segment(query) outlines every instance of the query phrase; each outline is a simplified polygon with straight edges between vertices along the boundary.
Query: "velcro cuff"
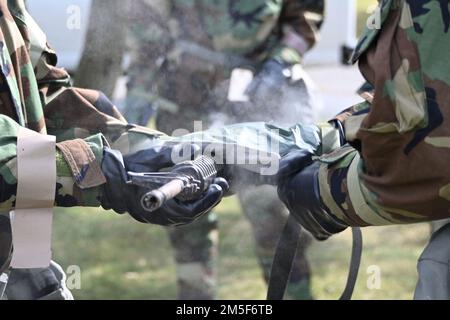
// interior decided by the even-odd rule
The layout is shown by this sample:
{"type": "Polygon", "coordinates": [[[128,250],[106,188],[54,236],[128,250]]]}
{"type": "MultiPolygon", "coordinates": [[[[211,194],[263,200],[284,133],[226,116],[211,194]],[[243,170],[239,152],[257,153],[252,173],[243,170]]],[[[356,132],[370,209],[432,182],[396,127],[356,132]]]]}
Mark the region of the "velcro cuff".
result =
{"type": "Polygon", "coordinates": [[[340,130],[334,127],[334,126],[329,123],[320,123],[316,126],[318,126],[320,130],[321,139],[322,143],[321,150],[321,154],[328,154],[341,147],[341,141],[340,130]]]}
{"type": "Polygon", "coordinates": [[[99,186],[106,183],[106,179],[93,152],[87,143],[81,139],[65,141],[57,144],[57,148],[61,151],[72,172],[76,185],[81,189],[85,189],[99,186]]]}

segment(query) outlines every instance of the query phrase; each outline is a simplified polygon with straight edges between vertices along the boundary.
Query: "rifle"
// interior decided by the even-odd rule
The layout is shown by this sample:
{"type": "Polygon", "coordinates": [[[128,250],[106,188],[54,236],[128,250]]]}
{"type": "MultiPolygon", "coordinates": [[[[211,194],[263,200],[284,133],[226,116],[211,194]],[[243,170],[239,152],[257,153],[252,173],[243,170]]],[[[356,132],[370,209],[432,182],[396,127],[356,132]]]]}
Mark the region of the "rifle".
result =
{"type": "MultiPolygon", "coordinates": [[[[188,141],[199,141],[203,144],[207,142],[212,145],[225,143],[239,149],[256,151],[255,154],[278,154],[280,158],[288,154],[290,150],[299,149],[309,150],[313,155],[320,148],[321,142],[319,138],[317,126],[299,123],[289,128],[285,128],[261,122],[262,123],[247,123],[228,126],[224,129],[213,129],[203,132],[197,132],[190,135],[188,141]]],[[[198,200],[202,194],[211,184],[219,171],[219,165],[210,158],[202,156],[193,161],[183,162],[173,168],[171,172],[145,173],[129,173],[129,183],[149,189],[149,192],[142,197],[141,204],[144,210],[148,212],[153,212],[159,208],[168,200],[174,198],[181,201],[198,200]]],[[[301,228],[294,216],[291,215],[283,232],[278,245],[272,266],[271,278],[267,297],[271,300],[282,299],[284,295],[298,244],[301,228]]],[[[348,275],[346,288],[341,299],[350,299],[357,277],[361,256],[362,240],[359,228],[353,228],[353,248],[351,256],[351,267],[348,275]]],[[[258,163],[263,167],[263,163],[258,163]]]]}
{"type": "Polygon", "coordinates": [[[212,158],[205,156],[201,156],[192,161],[186,161],[175,165],[170,172],[142,173],[128,172],[130,179],[127,183],[149,189],[150,191],[142,196],[141,201],[141,205],[144,210],[148,212],[154,212],[163,206],[165,202],[171,199],[177,199],[183,202],[198,199],[209,187],[217,176],[217,170],[215,162],[212,158]]]}
{"type": "MultiPolygon", "coordinates": [[[[148,173],[140,173],[128,172],[130,179],[128,183],[150,189],[150,191],[142,196],[141,201],[142,208],[148,212],[153,212],[160,208],[167,201],[174,198],[183,201],[189,201],[197,199],[207,190],[217,175],[217,168],[214,160],[205,156],[201,156],[193,161],[185,161],[173,167],[172,171],[168,172],[148,173]]],[[[300,236],[301,228],[291,214],[282,233],[274,258],[268,290],[267,300],[282,300],[286,290],[300,236]]],[[[351,256],[350,268],[345,289],[340,298],[342,300],[347,300],[351,299],[358,273],[361,258],[362,244],[361,232],[359,228],[353,228],[353,246],[351,256]]]]}

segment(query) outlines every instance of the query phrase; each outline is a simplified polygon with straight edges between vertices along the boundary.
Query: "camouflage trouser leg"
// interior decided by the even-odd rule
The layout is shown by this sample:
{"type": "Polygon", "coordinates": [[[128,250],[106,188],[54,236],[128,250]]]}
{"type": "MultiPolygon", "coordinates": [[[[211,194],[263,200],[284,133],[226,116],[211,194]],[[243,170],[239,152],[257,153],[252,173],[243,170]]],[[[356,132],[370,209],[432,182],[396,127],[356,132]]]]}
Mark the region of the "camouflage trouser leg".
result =
{"type": "Polygon", "coordinates": [[[72,300],[73,296],[67,288],[65,283],[66,279],[65,273],[59,265],[54,262],[47,268],[39,269],[8,269],[12,244],[10,224],[9,218],[7,214],[2,214],[0,218],[0,299],[5,300],[72,300]]]}
{"type": "Polygon", "coordinates": [[[214,214],[210,214],[191,225],[169,229],[170,240],[175,251],[175,258],[177,266],[178,299],[183,300],[210,300],[216,298],[216,286],[218,237],[217,220],[214,214]]]}
{"type": "Polygon", "coordinates": [[[65,282],[66,278],[64,272],[60,266],[54,262],[52,262],[49,268],[35,269],[14,269],[10,272],[7,286],[5,292],[5,298],[9,300],[73,300],[73,296],[66,286],[65,282]]]}
{"type": "MultiPolygon", "coordinates": [[[[238,193],[244,211],[252,226],[256,245],[256,252],[261,266],[263,270],[265,281],[268,282],[274,254],[282,230],[287,220],[287,211],[283,204],[280,202],[275,188],[271,186],[265,186],[250,190],[246,190],[238,193]]],[[[306,254],[306,250],[310,243],[311,237],[307,234],[303,233],[302,239],[296,255],[287,291],[287,298],[294,299],[311,299],[310,284],[310,269],[306,254]]]]}
{"type": "MultiPolygon", "coordinates": [[[[177,266],[178,298],[182,300],[201,300],[216,299],[216,267],[218,239],[217,220],[215,215],[210,214],[191,225],[169,229],[170,240],[175,252],[175,258],[177,266]]],[[[194,132],[194,122],[204,119],[208,112],[200,108],[204,93],[207,88],[208,81],[202,81],[201,74],[191,75],[181,72],[173,74],[166,73],[165,78],[165,88],[166,92],[165,97],[178,105],[179,109],[175,114],[160,108],[157,113],[157,128],[163,132],[172,135],[175,130],[181,129],[194,132]]]]}
{"type": "Polygon", "coordinates": [[[414,296],[414,300],[446,300],[450,299],[450,224],[448,220],[446,220],[447,224],[438,229],[432,236],[428,245],[419,259],[417,267],[419,277],[414,296]]]}

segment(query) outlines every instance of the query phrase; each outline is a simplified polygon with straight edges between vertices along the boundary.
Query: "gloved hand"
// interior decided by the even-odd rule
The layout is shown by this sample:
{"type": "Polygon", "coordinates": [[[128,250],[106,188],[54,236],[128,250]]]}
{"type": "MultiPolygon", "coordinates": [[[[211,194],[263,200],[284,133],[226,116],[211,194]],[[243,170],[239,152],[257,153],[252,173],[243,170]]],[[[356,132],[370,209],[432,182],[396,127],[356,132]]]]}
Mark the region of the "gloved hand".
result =
{"type": "Polygon", "coordinates": [[[258,104],[263,103],[268,103],[271,101],[276,101],[281,94],[281,89],[287,78],[286,72],[289,66],[274,59],[270,59],[266,61],[261,69],[254,78],[245,92],[249,97],[251,102],[258,104]]]}
{"type": "MultiPolygon", "coordinates": [[[[175,199],[167,201],[161,208],[151,213],[144,211],[140,204],[141,198],[149,190],[137,186],[126,184],[128,171],[141,172],[156,172],[174,165],[172,158],[173,145],[165,145],[141,151],[131,155],[123,157],[118,151],[108,149],[104,151],[104,158],[102,164],[102,170],[107,179],[102,200],[102,207],[106,209],[112,209],[119,213],[123,213],[127,212],[135,219],[140,222],[149,223],[167,226],[176,226],[188,224],[195,221],[215,207],[221,200],[228,188],[228,183],[223,179],[216,179],[213,183],[199,200],[188,202],[181,202],[175,199]]],[[[194,149],[191,154],[195,154],[194,149]]],[[[196,147],[192,144],[192,148],[196,147]]]]}
{"type": "Polygon", "coordinates": [[[278,193],[280,198],[301,225],[313,235],[318,240],[326,240],[332,235],[340,232],[346,229],[348,225],[338,219],[322,205],[318,181],[318,177],[320,162],[313,162],[312,164],[304,166],[307,162],[298,161],[298,157],[292,164],[292,159],[286,158],[282,162],[281,168],[287,168],[279,173],[281,177],[278,187],[278,193]]]}

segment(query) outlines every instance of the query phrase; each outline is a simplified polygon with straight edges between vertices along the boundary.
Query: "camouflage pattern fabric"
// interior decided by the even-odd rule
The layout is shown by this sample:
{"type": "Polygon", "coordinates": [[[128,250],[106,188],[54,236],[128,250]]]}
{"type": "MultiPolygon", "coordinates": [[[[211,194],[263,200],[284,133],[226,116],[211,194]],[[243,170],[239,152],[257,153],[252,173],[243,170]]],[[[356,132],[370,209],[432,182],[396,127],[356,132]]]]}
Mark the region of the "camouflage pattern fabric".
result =
{"type": "Polygon", "coordinates": [[[446,54],[449,44],[450,9],[448,1],[380,0],[382,28],[378,29],[368,29],[357,47],[352,61],[359,60],[360,69],[367,80],[375,89],[372,103],[366,102],[349,109],[338,118],[343,121],[347,140],[352,145],[321,157],[322,165],[320,172],[320,190],[323,202],[338,218],[352,226],[384,225],[421,222],[443,219],[450,217],[450,170],[447,165],[450,149],[449,137],[450,133],[449,117],[450,67],[446,54]]]}
{"type": "Polygon", "coordinates": [[[101,186],[105,181],[99,166],[102,160],[102,149],[107,145],[121,150],[125,153],[131,152],[143,143],[150,143],[163,135],[158,132],[129,125],[105,96],[95,91],[70,87],[70,78],[67,72],[56,67],[56,54],[47,44],[45,35],[39,28],[28,13],[22,0],[0,0],[0,7],[0,57],[0,129],[2,133],[0,140],[0,183],[1,187],[0,212],[8,212],[14,204],[17,185],[16,147],[17,133],[20,126],[25,126],[40,133],[56,135],[58,143],[57,162],[57,189],[56,206],[98,206],[101,193],[101,186]]]}
{"type": "Polygon", "coordinates": [[[218,254],[218,223],[216,215],[210,212],[207,216],[190,225],[177,228],[169,228],[169,234],[171,243],[175,251],[175,259],[177,267],[178,299],[183,300],[207,300],[214,299],[217,295],[217,276],[218,254]]]}
{"type": "MultiPolygon", "coordinates": [[[[290,124],[294,121],[312,122],[313,112],[306,98],[308,94],[299,82],[286,82],[278,93],[271,92],[273,98],[252,108],[250,103],[232,103],[227,100],[230,73],[234,67],[248,68],[256,72],[268,58],[272,58],[299,67],[303,55],[317,40],[323,12],[324,1],[269,1],[265,0],[249,1],[201,1],[195,0],[151,1],[140,0],[132,2],[130,14],[130,46],[132,57],[129,75],[127,104],[124,114],[128,121],[146,125],[157,109],[156,125],[158,129],[171,135],[203,130],[210,126],[249,121],[268,121],[279,124],[290,124]],[[185,50],[182,41],[187,42],[195,50],[185,50]],[[194,121],[201,121],[198,126],[194,126],[194,121]]],[[[217,217],[213,214],[192,225],[169,230],[170,238],[175,251],[177,265],[179,290],[178,295],[179,299],[212,299],[216,297],[217,233],[217,217]]],[[[257,254],[265,280],[269,279],[272,260],[279,236],[287,217],[287,211],[279,201],[274,187],[263,187],[253,191],[239,191],[239,198],[245,213],[253,228],[257,254]],[[261,195],[268,200],[261,204],[261,195]]],[[[299,248],[288,292],[292,299],[310,299],[309,284],[310,271],[305,252],[309,240],[304,238],[303,245],[299,248]]]]}
{"type": "MultiPolygon", "coordinates": [[[[273,58],[291,64],[301,63],[303,54],[317,42],[323,17],[324,1],[275,0],[238,1],[234,0],[218,1],[181,0],[163,1],[138,0],[130,3],[130,31],[129,44],[132,62],[128,70],[129,79],[127,108],[124,113],[128,121],[135,123],[146,124],[156,109],[168,111],[174,114],[180,109],[179,105],[167,96],[167,91],[176,95],[175,89],[182,80],[172,79],[182,72],[186,78],[205,96],[229,76],[233,68],[240,64],[218,64],[199,52],[187,52],[180,44],[181,40],[213,52],[210,56],[214,56],[214,52],[240,58],[255,68],[269,58],[273,58]],[[161,84],[166,84],[167,90],[160,89],[161,84]]],[[[244,62],[242,67],[250,67],[244,62]]],[[[203,119],[191,116],[197,120],[203,119]]]]}
{"type": "MultiPolygon", "coordinates": [[[[57,141],[57,180],[55,206],[99,206],[105,179],[100,169],[104,147],[108,146],[121,150],[124,154],[142,149],[166,137],[162,133],[128,124],[109,100],[100,92],[75,88],[71,87],[69,74],[64,70],[56,67],[57,58],[55,52],[48,46],[45,35],[26,10],[24,0],[0,0],[0,132],[0,213],[8,212],[14,207],[17,187],[17,134],[21,126],[34,130],[42,134],[56,135],[57,141]]],[[[11,239],[10,230],[2,223],[0,230],[0,273],[8,268],[11,248],[11,239]]],[[[57,291],[47,298],[59,296],[57,291]]],[[[11,286],[8,290],[15,290],[11,286]]]]}
{"type": "Polygon", "coordinates": [[[449,245],[450,239],[450,224],[447,223],[438,230],[433,233],[427,246],[421,255],[417,264],[418,280],[414,295],[414,300],[450,300],[450,249],[449,245]]]}

